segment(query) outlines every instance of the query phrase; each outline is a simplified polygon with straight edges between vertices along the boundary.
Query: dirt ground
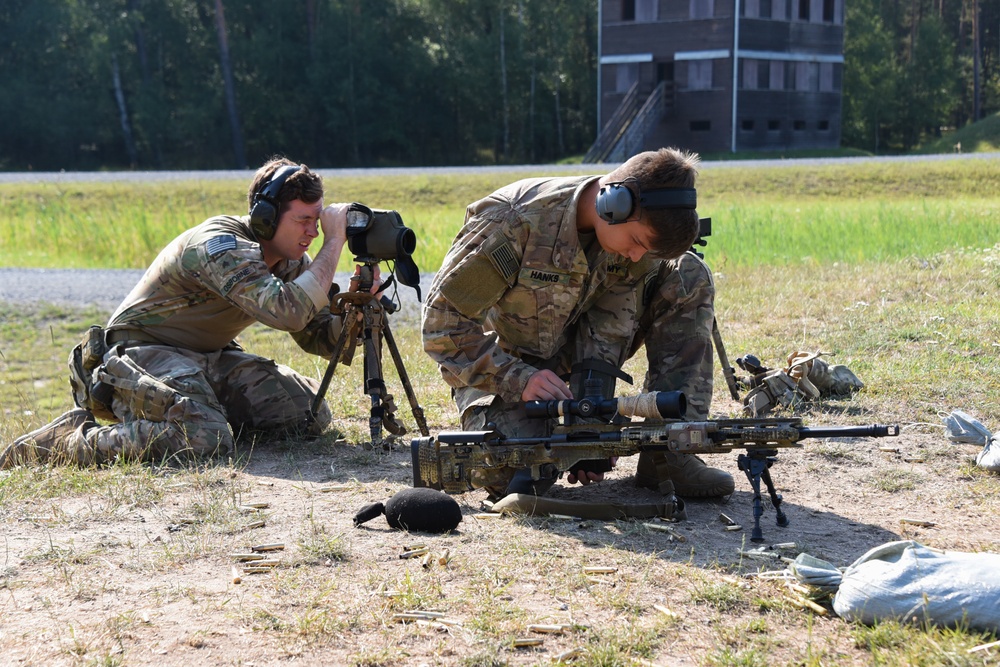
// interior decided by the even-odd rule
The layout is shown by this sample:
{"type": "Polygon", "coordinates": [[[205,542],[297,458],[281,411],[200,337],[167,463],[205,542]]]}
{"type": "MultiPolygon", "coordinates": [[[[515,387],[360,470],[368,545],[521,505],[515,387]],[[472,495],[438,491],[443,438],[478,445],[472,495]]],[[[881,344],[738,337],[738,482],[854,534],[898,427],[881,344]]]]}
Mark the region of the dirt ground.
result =
{"type": "MultiPolygon", "coordinates": [[[[157,471],[152,481],[160,493],[143,502],[143,489],[120,488],[121,497],[71,494],[29,502],[5,516],[0,581],[0,645],[5,665],[135,664],[184,665],[354,664],[375,665],[548,664],[560,653],[579,646],[587,632],[609,643],[635,641],[618,623],[652,626],[666,636],[641,664],[703,664],[724,638],[725,626],[751,622],[761,614],[754,604],[725,608],[705,602],[704,588],[718,581],[732,582],[752,596],[780,595],[765,580],[739,576],[784,565],[746,557],[752,516],[751,487],[729,454],[705,458],[736,473],[737,491],[724,501],[687,501],[687,520],[674,525],[677,536],[644,528],[644,520],[608,522],[537,518],[481,518],[485,491],[456,496],[464,516],[457,530],[447,535],[408,534],[392,530],[381,517],[355,528],[351,517],[367,503],[384,501],[411,482],[408,446],[375,452],[338,444],[331,453],[261,445],[244,453],[246,464],[157,471]],[[284,544],[277,569],[233,580],[233,554],[267,542],[284,544]],[[496,638],[521,633],[526,623],[555,623],[578,628],[574,636],[544,636],[543,646],[514,650],[496,638]],[[392,615],[413,607],[445,613],[447,622],[397,623],[392,615]],[[433,558],[428,567],[399,555],[404,545],[416,542],[428,544],[433,558]],[[319,536],[336,538],[343,552],[318,559],[307,548],[319,536]],[[614,567],[612,574],[581,576],[582,566],[614,567]],[[727,532],[719,514],[734,518],[744,529],[727,532]],[[657,609],[677,613],[667,630],[657,609]],[[445,566],[435,562],[447,549],[451,558],[445,566]],[[239,508],[251,502],[267,503],[264,509],[239,508]],[[260,519],[265,526],[247,529],[248,521],[260,519]]],[[[764,545],[795,543],[781,552],[790,557],[802,551],[845,567],[871,547],[903,538],[948,550],[1000,552],[1000,481],[969,464],[978,448],[946,443],[942,429],[922,425],[885,440],[852,439],[815,441],[802,450],[782,450],[772,473],[790,523],[777,528],[770,507],[763,518],[764,545]],[[931,522],[932,527],[901,523],[902,518],[931,522]]],[[[852,644],[842,622],[831,615],[803,621],[810,612],[787,610],[768,621],[770,661],[797,662],[806,650],[828,656],[830,664],[865,664],[871,657],[852,644]]],[[[623,459],[605,482],[585,489],[558,485],[549,495],[578,499],[657,500],[658,495],[632,486],[635,457],[623,459]]]]}

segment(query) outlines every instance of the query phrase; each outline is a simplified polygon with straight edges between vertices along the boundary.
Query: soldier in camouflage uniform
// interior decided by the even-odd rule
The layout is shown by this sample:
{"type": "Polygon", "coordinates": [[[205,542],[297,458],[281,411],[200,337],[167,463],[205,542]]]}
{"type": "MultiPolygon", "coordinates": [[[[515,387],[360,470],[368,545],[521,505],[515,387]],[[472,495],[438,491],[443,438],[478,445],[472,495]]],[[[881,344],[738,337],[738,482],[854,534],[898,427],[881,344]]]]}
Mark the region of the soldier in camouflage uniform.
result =
{"type": "Polygon", "coordinates": [[[318,434],[332,419],[326,403],[316,416],[310,412],[319,384],[274,361],[244,352],[234,338],[255,321],[286,332],[307,352],[327,357],[333,353],[342,320],[329,312],[329,294],[346,237],[346,203],[324,206],[322,178],[304,166],[279,158],[258,169],[248,193],[251,208],[264,197],[272,206],[270,216],[216,216],[180,235],[164,248],[99,334],[108,349],[88,380],[82,407],[17,440],[0,455],[0,468],[40,460],[88,465],[116,459],[157,460],[178,455],[204,455],[227,452],[234,446],[234,436],[245,429],[318,434]],[[306,252],[321,226],[325,238],[313,260],[306,252]],[[116,423],[103,426],[95,421],[94,411],[116,423]],[[275,178],[273,192],[266,189],[280,168],[285,179],[275,178]],[[96,401],[103,387],[105,401],[96,401]]]}
{"type": "MultiPolygon", "coordinates": [[[[554,423],[525,416],[522,401],[573,399],[573,393],[563,378],[578,370],[569,383],[579,396],[582,375],[600,375],[607,394],[614,390],[614,377],[626,360],[645,344],[648,367],[644,390],[682,390],[687,394],[689,418],[707,418],[712,391],[714,288],[708,267],[689,250],[700,229],[694,209],[639,210],[624,223],[610,224],[596,209],[598,191],[607,184],[625,183],[633,192],[669,188],[694,188],[698,157],[670,148],[636,155],[607,176],[526,179],[512,184],[467,207],[466,220],[437,274],[423,311],[423,342],[454,394],[464,430],[482,430],[489,421],[510,437],[548,436],[554,423]]],[[[656,452],[640,454],[636,484],[683,496],[718,496],[734,491],[732,475],[707,466],[695,456],[656,452]]],[[[531,479],[526,469],[514,475],[506,489],[487,488],[493,498],[512,493],[544,493],[558,477],[556,470],[543,471],[543,479],[531,479]]],[[[569,483],[600,481],[600,473],[571,471],[569,483]]]]}

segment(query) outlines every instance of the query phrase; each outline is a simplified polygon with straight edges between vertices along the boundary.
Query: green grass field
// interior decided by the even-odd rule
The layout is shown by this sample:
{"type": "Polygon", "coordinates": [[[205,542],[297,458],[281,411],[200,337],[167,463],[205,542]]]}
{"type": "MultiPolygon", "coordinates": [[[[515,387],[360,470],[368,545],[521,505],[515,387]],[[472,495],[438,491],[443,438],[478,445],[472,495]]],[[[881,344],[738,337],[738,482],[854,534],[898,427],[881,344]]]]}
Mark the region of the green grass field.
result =
{"type": "MultiPolygon", "coordinates": [[[[806,665],[996,665],[994,634],[885,622],[867,628],[798,608],[778,583],[747,577],[766,565],[714,555],[701,539],[720,525],[712,508],[687,526],[692,542],[665,544],[635,522],[592,524],[531,519],[480,525],[470,517],[459,535],[434,539],[457,555],[450,569],[410,567],[389,551],[412,536],[352,529],[349,513],[402,487],[408,454],[362,451],[369,403],[359,387],[358,368],[344,368],[335,375],[328,396],[346,442],[280,443],[274,458],[221,460],[188,467],[120,465],[85,471],[47,467],[0,473],[0,519],[7,556],[0,559],[0,619],[0,650],[23,664],[272,664],[296,658],[362,667],[426,664],[471,667],[555,664],[556,650],[533,652],[510,648],[531,623],[579,614],[569,637],[545,639],[549,647],[584,646],[570,664],[592,667],[683,663],[709,666],[806,665]],[[289,544],[289,556],[276,574],[229,586],[227,555],[246,545],[240,502],[263,495],[276,503],[267,528],[289,544]],[[461,627],[434,629],[395,625],[390,614],[415,608],[444,610],[465,620],[461,627]],[[619,573],[597,582],[580,574],[580,564],[616,564],[619,573]],[[316,482],[345,482],[345,495],[317,493],[316,482]],[[180,516],[193,522],[171,533],[180,516]]],[[[941,532],[925,531],[920,539],[940,548],[996,552],[1000,477],[978,470],[941,439],[941,415],[959,407],[1000,430],[1000,194],[1000,160],[763,168],[705,164],[699,186],[700,214],[714,218],[706,256],[716,275],[718,318],[731,360],[750,352],[776,367],[795,349],[821,350],[858,373],[867,387],[851,398],[818,401],[798,413],[809,423],[900,422],[927,464],[902,464],[859,446],[826,446],[788,454],[805,486],[830,487],[816,514],[836,514],[836,534],[809,537],[809,519],[789,528],[819,557],[832,541],[863,544],[859,524],[907,534],[879,512],[936,513],[941,532]],[[848,498],[841,505],[830,499],[840,489],[848,498]]],[[[175,234],[213,214],[245,211],[244,182],[206,181],[163,184],[0,185],[0,266],[143,268],[175,234]]],[[[0,303],[0,445],[69,408],[65,355],[88,324],[104,321],[110,313],[45,304],[22,306],[0,303]]],[[[417,262],[423,271],[435,270],[462,220],[465,205],[511,179],[502,175],[328,179],[329,200],[354,200],[399,211],[418,236],[417,262]]],[[[400,321],[393,328],[432,432],[457,428],[447,388],[422,350],[416,322],[400,321]]],[[[245,347],[319,378],[326,363],[299,351],[286,335],[255,325],[242,337],[245,347]]],[[[717,369],[714,412],[738,415],[717,369]]],[[[634,359],[625,370],[641,379],[643,366],[634,359]]],[[[406,401],[396,390],[401,417],[408,422],[406,401]]]]}
{"type": "MultiPolygon", "coordinates": [[[[987,247],[996,242],[995,224],[1000,208],[994,189],[1000,180],[1000,163],[984,159],[934,162],[750,168],[705,164],[699,186],[699,213],[713,219],[714,234],[709,255],[715,267],[864,262],[928,256],[955,248],[987,247]]],[[[166,242],[191,225],[221,213],[240,214],[246,211],[245,181],[207,180],[139,185],[120,182],[66,184],[0,185],[0,266],[144,268],[166,242]]],[[[423,271],[435,271],[462,222],[465,206],[515,177],[499,174],[337,178],[326,178],[327,201],[359,201],[374,207],[397,209],[419,238],[415,258],[423,271]]]]}

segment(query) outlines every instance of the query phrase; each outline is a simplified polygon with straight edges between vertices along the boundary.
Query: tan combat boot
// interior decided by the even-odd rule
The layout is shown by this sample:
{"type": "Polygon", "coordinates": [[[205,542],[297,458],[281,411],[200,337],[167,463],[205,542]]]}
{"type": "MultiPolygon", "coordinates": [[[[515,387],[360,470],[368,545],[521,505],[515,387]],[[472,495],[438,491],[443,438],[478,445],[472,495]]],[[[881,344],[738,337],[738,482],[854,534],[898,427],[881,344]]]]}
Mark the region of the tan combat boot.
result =
{"type": "Polygon", "coordinates": [[[0,469],[5,469],[20,465],[27,465],[46,462],[53,458],[65,457],[69,451],[78,449],[78,441],[82,439],[82,434],[85,429],[96,424],[92,413],[82,408],[78,408],[64,413],[48,424],[20,437],[0,454],[0,469]]]}
{"type": "Polygon", "coordinates": [[[735,491],[735,484],[732,475],[720,469],[709,467],[697,456],[666,451],[640,452],[635,477],[635,485],[668,494],[671,488],[676,495],[683,497],[712,497],[729,495],[735,491]]]}

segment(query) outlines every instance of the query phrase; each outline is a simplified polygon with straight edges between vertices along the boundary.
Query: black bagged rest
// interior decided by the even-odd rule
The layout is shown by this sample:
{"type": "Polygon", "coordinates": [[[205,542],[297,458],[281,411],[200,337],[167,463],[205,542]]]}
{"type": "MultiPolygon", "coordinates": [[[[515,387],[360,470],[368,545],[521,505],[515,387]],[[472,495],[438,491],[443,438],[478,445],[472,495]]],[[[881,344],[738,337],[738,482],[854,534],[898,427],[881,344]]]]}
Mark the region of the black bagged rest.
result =
{"type": "Polygon", "coordinates": [[[394,529],[420,532],[443,533],[455,529],[462,519],[461,509],[455,499],[440,491],[425,487],[403,489],[390,498],[385,504],[379,503],[370,504],[361,509],[353,519],[356,527],[384,512],[388,523],[394,529]]]}

